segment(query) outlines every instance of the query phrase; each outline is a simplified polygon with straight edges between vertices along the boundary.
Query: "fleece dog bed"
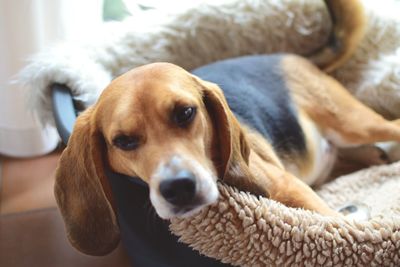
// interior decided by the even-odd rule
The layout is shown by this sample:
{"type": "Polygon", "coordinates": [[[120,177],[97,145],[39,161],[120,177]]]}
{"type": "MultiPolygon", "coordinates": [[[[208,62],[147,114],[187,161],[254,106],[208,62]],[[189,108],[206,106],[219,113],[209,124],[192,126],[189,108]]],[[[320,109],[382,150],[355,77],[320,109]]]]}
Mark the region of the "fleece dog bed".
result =
{"type": "Polygon", "coordinates": [[[342,219],[325,217],[305,210],[289,208],[275,201],[263,198],[258,198],[247,193],[241,192],[228,186],[220,185],[221,198],[217,204],[204,210],[193,218],[187,219],[174,219],[170,227],[175,234],[181,236],[181,240],[208,256],[219,259],[224,262],[240,266],[400,266],[400,162],[387,166],[375,167],[349,175],[341,177],[326,185],[318,191],[319,195],[334,208],[339,208],[343,203],[355,201],[366,204],[371,208],[373,220],[367,221],[353,221],[342,219]]]}
{"type": "MultiPolygon", "coordinates": [[[[30,87],[32,106],[44,123],[54,123],[51,105],[51,85],[57,83],[64,84],[71,88],[78,107],[83,109],[93,103],[103,88],[116,76],[136,66],[156,61],[167,61],[180,65],[189,70],[199,66],[219,59],[257,53],[289,52],[309,56],[326,43],[331,27],[329,16],[321,0],[298,1],[294,0],[268,1],[235,0],[228,3],[208,4],[167,17],[158,24],[149,25],[133,20],[114,25],[102,32],[107,40],[97,40],[85,45],[65,44],[45,52],[34,58],[21,74],[21,81],[30,87]]],[[[173,219],[169,228],[186,243],[203,254],[234,265],[249,266],[310,266],[319,265],[400,266],[400,196],[400,164],[396,164],[372,168],[339,178],[323,186],[318,192],[332,207],[336,208],[350,201],[366,205],[371,209],[372,219],[366,222],[327,218],[305,210],[289,208],[270,199],[260,199],[222,184],[219,187],[222,196],[216,205],[206,208],[192,219],[173,219]]],[[[400,43],[400,22],[394,17],[387,17],[375,12],[373,1],[367,0],[366,7],[369,19],[366,36],[356,54],[342,67],[332,74],[362,101],[389,117],[399,117],[400,99],[398,92],[400,82],[398,54],[396,50],[400,43]]]]}

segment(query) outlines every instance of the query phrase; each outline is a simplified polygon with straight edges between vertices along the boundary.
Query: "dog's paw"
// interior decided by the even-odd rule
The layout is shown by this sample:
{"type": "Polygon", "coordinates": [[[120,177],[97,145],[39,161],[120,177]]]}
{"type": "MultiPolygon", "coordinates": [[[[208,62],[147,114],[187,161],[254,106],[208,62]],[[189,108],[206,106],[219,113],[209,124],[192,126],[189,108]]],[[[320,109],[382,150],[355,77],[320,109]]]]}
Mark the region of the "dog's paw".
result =
{"type": "Polygon", "coordinates": [[[396,142],[380,142],[375,144],[376,148],[377,147],[385,153],[387,158],[390,163],[399,161],[400,159],[400,143],[396,142]]]}
{"type": "Polygon", "coordinates": [[[345,218],[350,219],[357,221],[366,221],[370,219],[371,217],[370,210],[367,205],[359,203],[349,203],[338,209],[339,213],[345,216],[345,218]]]}

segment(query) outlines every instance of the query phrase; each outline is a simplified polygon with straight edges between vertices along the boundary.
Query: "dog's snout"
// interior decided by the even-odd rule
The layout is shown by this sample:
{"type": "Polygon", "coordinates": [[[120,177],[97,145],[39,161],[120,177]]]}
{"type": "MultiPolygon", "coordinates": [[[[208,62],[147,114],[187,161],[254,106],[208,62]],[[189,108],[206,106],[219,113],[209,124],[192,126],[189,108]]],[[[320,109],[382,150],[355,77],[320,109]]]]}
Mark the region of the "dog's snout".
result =
{"type": "Polygon", "coordinates": [[[174,205],[180,206],[189,204],[194,199],[196,192],[196,182],[195,175],[188,171],[181,171],[174,177],[170,177],[161,182],[159,188],[161,194],[165,199],[165,200],[174,205]]]}
{"type": "Polygon", "coordinates": [[[154,173],[151,177],[149,186],[150,188],[150,195],[151,201],[160,217],[167,219],[175,217],[184,217],[195,213],[205,206],[214,203],[217,199],[219,194],[216,182],[216,176],[210,171],[194,160],[189,157],[184,157],[177,155],[171,155],[167,161],[161,162],[154,173]]]}

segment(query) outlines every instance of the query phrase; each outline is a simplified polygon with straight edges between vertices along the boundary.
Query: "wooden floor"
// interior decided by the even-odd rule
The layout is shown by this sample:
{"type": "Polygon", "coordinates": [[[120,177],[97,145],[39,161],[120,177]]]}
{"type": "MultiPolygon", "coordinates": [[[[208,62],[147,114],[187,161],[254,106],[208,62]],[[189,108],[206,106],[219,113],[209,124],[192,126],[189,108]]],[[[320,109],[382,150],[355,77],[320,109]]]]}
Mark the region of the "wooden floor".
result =
{"type": "Polygon", "coordinates": [[[26,159],[17,159],[0,156],[0,266],[15,267],[27,266],[32,267],[38,266],[42,267],[65,266],[88,267],[95,266],[99,267],[112,266],[129,267],[130,263],[124,248],[120,246],[112,253],[103,257],[93,257],[82,254],[73,248],[67,240],[63,221],[57,208],[53,194],[53,189],[56,165],[61,152],[57,151],[45,156],[26,159]]]}
{"type": "Polygon", "coordinates": [[[53,192],[54,176],[57,162],[61,152],[54,152],[54,153],[41,157],[25,159],[19,159],[3,157],[0,157],[1,164],[0,183],[0,214],[7,214],[45,208],[56,206],[53,192]]]}

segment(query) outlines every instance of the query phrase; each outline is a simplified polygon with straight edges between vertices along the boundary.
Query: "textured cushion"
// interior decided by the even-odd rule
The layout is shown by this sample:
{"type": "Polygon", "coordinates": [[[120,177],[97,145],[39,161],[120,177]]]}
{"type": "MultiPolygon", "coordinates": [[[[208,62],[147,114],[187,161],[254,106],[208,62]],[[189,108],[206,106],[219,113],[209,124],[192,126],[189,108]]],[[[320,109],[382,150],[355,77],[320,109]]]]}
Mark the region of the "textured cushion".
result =
{"type": "Polygon", "coordinates": [[[332,208],[338,208],[349,202],[358,202],[367,205],[371,210],[372,219],[368,221],[357,221],[327,217],[306,210],[290,208],[270,199],[258,198],[253,195],[242,192],[225,185],[219,185],[221,196],[217,204],[203,210],[197,215],[189,219],[174,219],[169,228],[182,239],[179,239],[205,255],[219,259],[224,262],[239,266],[384,266],[400,266],[400,162],[392,165],[371,168],[341,177],[321,188],[318,192],[321,197],[329,203],[332,208]]]}

